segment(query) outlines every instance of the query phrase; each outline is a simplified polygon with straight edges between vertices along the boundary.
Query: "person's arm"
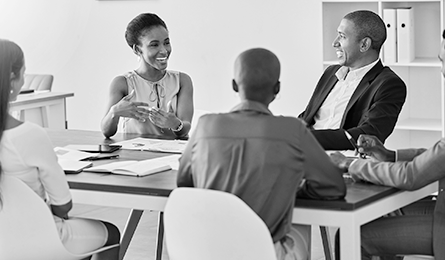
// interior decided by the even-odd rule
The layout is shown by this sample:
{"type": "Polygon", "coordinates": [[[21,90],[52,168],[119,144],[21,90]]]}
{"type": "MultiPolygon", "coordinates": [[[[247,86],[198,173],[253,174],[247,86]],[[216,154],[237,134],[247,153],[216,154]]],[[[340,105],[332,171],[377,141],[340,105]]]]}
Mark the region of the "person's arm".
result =
{"type": "Polygon", "coordinates": [[[298,193],[298,197],[302,197],[318,199],[342,199],[346,194],[346,187],[343,178],[343,172],[332,163],[329,157],[313,136],[309,130],[307,130],[302,124],[301,133],[301,147],[304,152],[304,163],[305,181],[298,193]]]}
{"type": "Polygon", "coordinates": [[[55,154],[50,140],[45,131],[40,127],[32,125],[28,132],[18,141],[16,146],[20,153],[25,164],[26,164],[37,169],[38,179],[41,183],[47,195],[49,204],[53,214],[62,218],[68,218],[68,212],[72,209],[71,195],[64,171],[58,163],[56,154],[55,154]]]}
{"type": "Polygon", "coordinates": [[[358,148],[358,152],[366,155],[377,161],[394,162],[396,159],[396,152],[392,150],[387,149],[383,144],[377,137],[369,135],[360,135],[357,141],[358,148]]]}
{"type": "Polygon", "coordinates": [[[194,111],[193,94],[193,84],[191,79],[188,75],[184,73],[180,73],[180,90],[178,94],[177,109],[177,116],[182,122],[183,126],[181,130],[174,133],[179,137],[186,136],[189,132],[191,127],[191,123],[194,111]]]}
{"type": "Polygon", "coordinates": [[[185,137],[189,133],[191,126],[191,122],[193,114],[193,88],[191,79],[188,75],[184,73],[180,73],[180,87],[179,91],[177,95],[177,110],[175,115],[170,102],[168,107],[168,111],[164,111],[160,109],[151,109],[149,117],[152,123],[158,126],[158,127],[171,129],[177,137],[185,137]]]}
{"type": "Polygon", "coordinates": [[[68,219],[68,213],[72,208],[72,204],[73,206],[71,199],[68,203],[61,205],[51,205],[51,210],[53,214],[59,217],[64,219],[68,219]]]}
{"type": "MultiPolygon", "coordinates": [[[[348,129],[333,129],[315,130],[312,132],[325,150],[353,150],[353,148],[344,134],[344,130],[348,131],[354,139],[358,139],[359,135],[364,134],[373,135],[383,142],[392,133],[405,100],[406,96],[406,87],[403,81],[394,75],[380,80],[383,82],[378,82],[372,83],[379,85],[375,93],[368,89],[357,102],[364,102],[371,99],[369,107],[362,111],[350,111],[347,116],[355,116],[351,113],[360,113],[361,116],[357,126],[352,127],[344,126],[348,129]]],[[[353,106],[361,106],[357,103],[353,106]]]]}
{"type": "Polygon", "coordinates": [[[426,150],[420,149],[417,151],[413,150],[410,154],[419,154],[410,161],[384,162],[378,162],[367,160],[358,160],[349,166],[348,170],[352,177],[365,180],[374,183],[381,185],[391,186],[406,190],[415,190],[433,182],[441,179],[445,177],[445,167],[443,163],[445,159],[445,140],[443,138],[432,147],[426,150]]]}
{"type": "Polygon", "coordinates": [[[144,121],[148,116],[148,110],[143,106],[148,107],[148,104],[144,102],[131,102],[134,93],[128,93],[128,88],[126,80],[124,76],[117,76],[112,82],[110,86],[109,95],[109,100],[107,108],[107,112],[103,118],[101,122],[101,129],[104,136],[108,138],[112,136],[116,133],[120,117],[127,117],[136,119],[144,121]]]}

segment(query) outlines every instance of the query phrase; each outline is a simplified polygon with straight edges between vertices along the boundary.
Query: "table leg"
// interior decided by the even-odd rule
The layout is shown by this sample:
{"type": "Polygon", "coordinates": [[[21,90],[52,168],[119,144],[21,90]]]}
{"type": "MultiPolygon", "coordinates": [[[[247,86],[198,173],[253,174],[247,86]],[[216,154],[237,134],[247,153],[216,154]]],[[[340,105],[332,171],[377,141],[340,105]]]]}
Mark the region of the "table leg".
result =
{"type": "Polygon", "coordinates": [[[45,107],[41,107],[42,123],[42,127],[47,128],[49,127],[49,106],[43,106],[45,107]]]}
{"type": "Polygon", "coordinates": [[[164,234],[163,219],[163,212],[160,211],[158,214],[158,228],[157,232],[156,249],[156,260],[160,260],[162,259],[163,243],[164,234]]]}
{"type": "Polygon", "coordinates": [[[123,259],[127,250],[133,236],[135,232],[140,219],[143,213],[143,210],[140,210],[132,209],[129,216],[127,220],[127,222],[124,228],[123,233],[121,240],[120,250],[119,255],[119,260],[123,259]]]}
{"type": "Polygon", "coordinates": [[[322,243],[325,255],[326,260],[331,260],[333,259],[331,249],[332,248],[329,234],[328,227],[324,226],[319,226],[322,240],[322,243]]]}
{"type": "Polygon", "coordinates": [[[342,260],[354,260],[361,259],[361,249],[360,230],[360,226],[354,223],[350,224],[346,224],[340,227],[340,256],[342,260]]]}

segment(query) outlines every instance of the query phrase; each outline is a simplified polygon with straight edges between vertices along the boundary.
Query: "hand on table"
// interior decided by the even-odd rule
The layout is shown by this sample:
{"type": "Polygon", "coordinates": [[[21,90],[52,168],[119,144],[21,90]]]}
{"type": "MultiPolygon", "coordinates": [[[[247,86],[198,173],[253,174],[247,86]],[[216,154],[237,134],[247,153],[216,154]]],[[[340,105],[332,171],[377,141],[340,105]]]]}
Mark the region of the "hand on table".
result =
{"type": "Polygon", "coordinates": [[[363,153],[368,156],[375,160],[380,161],[394,161],[395,159],[395,152],[390,150],[386,149],[383,144],[377,137],[369,135],[362,135],[364,134],[360,135],[357,142],[358,144],[358,152],[363,153]]]}
{"type": "Polygon", "coordinates": [[[349,165],[350,165],[355,158],[346,157],[346,156],[339,152],[335,152],[330,154],[330,158],[333,163],[344,172],[348,172],[349,165]]]}

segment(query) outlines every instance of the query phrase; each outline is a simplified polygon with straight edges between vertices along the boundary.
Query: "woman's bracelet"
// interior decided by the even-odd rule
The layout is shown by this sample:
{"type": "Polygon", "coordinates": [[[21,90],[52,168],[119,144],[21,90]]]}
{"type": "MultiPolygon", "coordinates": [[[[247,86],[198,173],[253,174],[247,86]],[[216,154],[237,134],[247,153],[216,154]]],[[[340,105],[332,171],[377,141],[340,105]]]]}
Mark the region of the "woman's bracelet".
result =
{"type": "Polygon", "coordinates": [[[182,130],[184,125],[183,126],[183,122],[180,120],[179,119],[180,123],[180,124],[176,129],[170,128],[173,132],[178,132],[182,130]]]}

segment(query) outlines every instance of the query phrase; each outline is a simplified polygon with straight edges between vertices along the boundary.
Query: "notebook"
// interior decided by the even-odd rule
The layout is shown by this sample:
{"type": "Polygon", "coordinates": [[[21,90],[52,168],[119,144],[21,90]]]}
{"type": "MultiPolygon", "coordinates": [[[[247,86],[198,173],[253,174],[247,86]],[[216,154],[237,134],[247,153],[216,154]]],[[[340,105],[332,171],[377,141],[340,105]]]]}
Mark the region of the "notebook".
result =
{"type": "Polygon", "coordinates": [[[171,163],[172,159],[170,156],[166,156],[167,158],[163,157],[145,160],[139,161],[135,161],[131,160],[114,162],[93,167],[84,169],[85,172],[92,172],[105,173],[116,174],[141,177],[173,169],[172,168],[171,163]]]}

